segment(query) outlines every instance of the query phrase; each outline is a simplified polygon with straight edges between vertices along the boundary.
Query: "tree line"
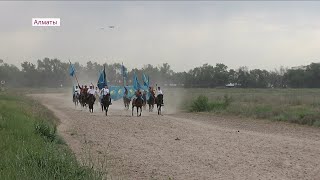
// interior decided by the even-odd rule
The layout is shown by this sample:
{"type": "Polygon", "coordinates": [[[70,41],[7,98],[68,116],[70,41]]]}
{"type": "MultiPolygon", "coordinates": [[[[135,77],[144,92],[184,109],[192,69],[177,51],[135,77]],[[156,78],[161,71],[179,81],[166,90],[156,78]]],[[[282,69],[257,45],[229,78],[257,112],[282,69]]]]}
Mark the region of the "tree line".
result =
{"type": "MultiPolygon", "coordinates": [[[[135,72],[140,79],[143,73],[149,76],[151,84],[167,85],[172,84],[179,86],[190,87],[202,87],[206,88],[221,87],[231,83],[238,87],[245,88],[267,88],[271,87],[278,88],[284,88],[288,87],[295,88],[320,88],[320,63],[315,63],[299,68],[281,68],[277,70],[269,71],[261,69],[255,69],[249,70],[246,66],[235,69],[230,69],[222,63],[218,63],[214,66],[209,64],[203,64],[203,65],[184,72],[174,72],[168,63],[163,63],[162,65],[156,66],[149,64],[145,65],[141,68],[134,68],[128,72],[127,84],[132,84],[133,73],[135,72]]],[[[74,78],[69,77],[69,68],[70,64],[57,59],[43,58],[45,59],[39,60],[35,64],[26,61],[22,63],[20,69],[13,65],[9,64],[0,59],[0,80],[6,80],[6,86],[17,87],[50,87],[69,86],[75,83],[74,78]]],[[[123,85],[123,77],[121,73],[122,64],[118,63],[108,64],[101,64],[89,61],[84,65],[77,62],[74,65],[80,84],[97,83],[99,73],[105,66],[106,70],[108,83],[114,85],[123,85]]]]}

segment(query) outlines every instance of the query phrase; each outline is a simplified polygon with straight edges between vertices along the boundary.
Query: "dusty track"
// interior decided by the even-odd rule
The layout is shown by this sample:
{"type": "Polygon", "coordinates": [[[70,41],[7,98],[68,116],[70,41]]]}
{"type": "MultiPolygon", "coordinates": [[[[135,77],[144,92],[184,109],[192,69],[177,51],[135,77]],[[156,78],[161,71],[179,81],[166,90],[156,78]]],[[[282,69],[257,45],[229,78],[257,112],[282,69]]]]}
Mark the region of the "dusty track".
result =
{"type": "MultiPolygon", "coordinates": [[[[79,160],[86,161],[88,156],[101,160],[105,156],[107,160],[103,162],[107,165],[106,169],[111,179],[245,179],[320,179],[320,129],[291,124],[248,119],[226,118],[217,117],[204,114],[194,114],[182,113],[160,116],[144,111],[141,117],[131,117],[131,111],[124,111],[121,103],[116,102],[110,107],[109,116],[105,117],[99,108],[92,114],[80,108],[75,108],[71,102],[70,97],[66,97],[61,94],[40,94],[32,96],[39,100],[56,114],[61,120],[58,132],[63,136],[67,143],[75,153],[79,160]]],[[[100,166],[96,161],[95,166],[100,166]]]]}

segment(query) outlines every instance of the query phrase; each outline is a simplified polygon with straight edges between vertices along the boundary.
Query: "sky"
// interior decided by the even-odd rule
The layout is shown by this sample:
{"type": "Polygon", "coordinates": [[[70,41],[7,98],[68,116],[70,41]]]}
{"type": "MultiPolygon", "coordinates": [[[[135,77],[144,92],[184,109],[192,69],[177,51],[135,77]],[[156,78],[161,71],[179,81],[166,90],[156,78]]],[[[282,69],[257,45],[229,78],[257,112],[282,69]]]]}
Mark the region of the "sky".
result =
{"type": "Polygon", "coordinates": [[[46,57],[60,59],[65,62],[69,60],[84,64],[88,61],[103,63],[123,62],[128,68],[141,68],[144,64],[160,65],[165,62],[169,63],[174,71],[185,71],[207,63],[213,65],[217,63],[223,63],[230,68],[238,68],[245,65],[250,69],[256,68],[272,70],[281,66],[288,67],[306,65],[312,62],[320,62],[320,2],[312,1],[307,2],[301,1],[226,1],[173,1],[122,1],[118,2],[112,1],[78,1],[36,2],[32,1],[22,2],[15,1],[11,2],[0,1],[0,56],[5,62],[19,66],[23,61],[35,62],[46,57]],[[61,18],[61,27],[32,27],[32,18],[61,18]],[[114,30],[107,27],[115,26],[114,30]]]}

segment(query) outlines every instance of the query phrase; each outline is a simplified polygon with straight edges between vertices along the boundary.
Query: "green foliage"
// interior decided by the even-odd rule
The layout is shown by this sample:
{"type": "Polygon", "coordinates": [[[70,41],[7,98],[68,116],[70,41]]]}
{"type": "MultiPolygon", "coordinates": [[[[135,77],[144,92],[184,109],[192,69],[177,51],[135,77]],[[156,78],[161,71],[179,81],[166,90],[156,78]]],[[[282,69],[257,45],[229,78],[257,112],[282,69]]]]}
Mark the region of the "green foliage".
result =
{"type": "Polygon", "coordinates": [[[243,89],[239,88],[231,89],[204,89],[199,88],[195,89],[190,89],[178,90],[190,96],[185,97],[181,107],[192,112],[198,112],[202,111],[215,112],[226,115],[232,115],[262,119],[267,119],[275,121],[281,121],[313,126],[320,126],[320,89],[243,89]],[[191,101],[188,99],[192,99],[196,98],[191,101]],[[228,93],[228,96],[224,95],[228,93]]]}
{"type": "Polygon", "coordinates": [[[43,122],[45,121],[39,121],[41,122],[36,122],[34,126],[35,130],[35,133],[39,134],[41,136],[47,140],[51,141],[52,142],[56,140],[56,126],[52,127],[48,125],[48,123],[43,122]]]}
{"type": "Polygon", "coordinates": [[[84,167],[80,166],[75,157],[70,151],[67,146],[64,146],[56,132],[54,120],[48,121],[48,119],[55,119],[51,114],[40,105],[26,98],[5,94],[0,94],[0,150],[1,154],[0,159],[0,175],[1,179],[33,179],[37,180],[48,179],[102,179],[102,174],[93,170],[92,168],[84,167]],[[37,111],[30,112],[35,107],[37,111]]]}
{"type": "MultiPolygon", "coordinates": [[[[151,77],[151,81],[153,85],[157,84],[161,86],[165,84],[174,84],[183,85],[186,87],[223,87],[229,83],[236,83],[238,87],[247,88],[265,88],[269,87],[280,88],[286,87],[301,88],[307,87],[313,88],[320,87],[320,63],[312,63],[304,68],[292,69],[287,70],[282,67],[278,70],[273,71],[269,71],[261,69],[255,69],[249,70],[246,66],[235,69],[230,69],[222,63],[218,63],[214,66],[207,64],[191,69],[186,72],[174,72],[168,63],[164,63],[159,67],[148,64],[139,69],[135,68],[128,72],[128,84],[130,84],[133,76],[134,71],[140,80],[143,72],[151,77]]],[[[1,80],[6,80],[8,86],[29,87],[60,87],[60,85],[67,86],[72,83],[68,73],[69,63],[54,59],[45,58],[42,60],[38,60],[36,64],[24,61],[21,65],[22,70],[19,70],[16,66],[7,64],[3,60],[0,64],[0,74],[1,80]]],[[[93,77],[97,78],[97,74],[105,65],[106,69],[108,82],[115,85],[122,85],[122,79],[120,63],[108,64],[99,64],[95,62],[88,61],[84,66],[76,62],[74,64],[78,78],[82,83],[91,82],[93,77]]]]}
{"type": "Polygon", "coordinates": [[[211,109],[209,102],[208,97],[204,96],[205,95],[202,95],[198,96],[198,97],[195,101],[194,100],[191,106],[191,111],[195,112],[210,111],[211,109]]]}
{"type": "Polygon", "coordinates": [[[227,108],[230,104],[232,100],[232,98],[227,95],[225,95],[223,101],[214,101],[210,102],[207,96],[201,95],[199,95],[192,103],[190,107],[189,111],[194,112],[206,112],[223,110],[227,108]]]}

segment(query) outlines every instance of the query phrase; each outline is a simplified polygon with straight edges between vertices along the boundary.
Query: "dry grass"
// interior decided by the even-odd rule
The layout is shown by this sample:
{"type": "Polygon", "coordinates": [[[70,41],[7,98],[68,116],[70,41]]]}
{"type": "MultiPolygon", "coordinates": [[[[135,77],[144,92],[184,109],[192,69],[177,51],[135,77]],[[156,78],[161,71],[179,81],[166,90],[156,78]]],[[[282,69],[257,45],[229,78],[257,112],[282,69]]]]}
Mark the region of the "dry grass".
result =
{"type": "Polygon", "coordinates": [[[198,89],[192,88],[194,89],[168,89],[165,98],[174,99],[173,92],[179,92],[184,94],[183,100],[180,106],[182,110],[190,110],[196,99],[201,95],[207,96],[210,103],[216,103],[223,102],[224,96],[227,95],[231,97],[232,101],[228,107],[212,111],[215,113],[230,115],[235,115],[280,121],[284,121],[301,124],[320,126],[320,89],[236,89],[238,88],[230,89],[204,89],[202,88],[198,89]]]}

